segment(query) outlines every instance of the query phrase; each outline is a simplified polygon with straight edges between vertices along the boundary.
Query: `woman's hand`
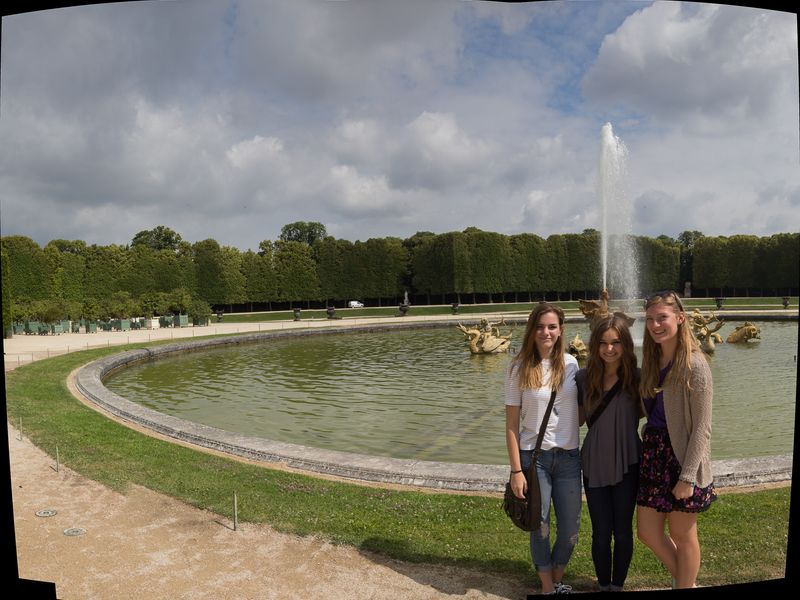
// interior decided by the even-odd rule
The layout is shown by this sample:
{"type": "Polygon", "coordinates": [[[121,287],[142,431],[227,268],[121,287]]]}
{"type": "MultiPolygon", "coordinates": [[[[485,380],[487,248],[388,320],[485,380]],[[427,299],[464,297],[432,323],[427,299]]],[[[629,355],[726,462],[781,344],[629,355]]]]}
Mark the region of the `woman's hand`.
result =
{"type": "Polygon", "coordinates": [[[672,494],[676,499],[680,500],[688,498],[692,496],[693,492],[694,484],[680,480],[679,480],[672,490],[672,494]]]}
{"type": "Polygon", "coordinates": [[[512,490],[516,497],[523,499],[527,490],[527,482],[525,476],[523,472],[511,474],[511,486],[512,490]]]}

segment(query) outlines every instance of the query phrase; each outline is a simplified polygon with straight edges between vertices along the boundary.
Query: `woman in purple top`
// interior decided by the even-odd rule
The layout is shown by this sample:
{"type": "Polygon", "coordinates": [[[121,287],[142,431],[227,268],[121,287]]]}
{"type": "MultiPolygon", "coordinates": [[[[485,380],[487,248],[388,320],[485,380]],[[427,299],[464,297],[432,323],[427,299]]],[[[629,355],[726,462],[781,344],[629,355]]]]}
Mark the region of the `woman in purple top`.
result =
{"type": "Polygon", "coordinates": [[[640,389],[647,415],[647,424],[644,431],[639,487],[637,498],[637,520],[638,538],[651,549],[673,576],[673,587],[680,588],[694,587],[700,564],[700,549],[697,532],[697,513],[706,510],[716,497],[710,465],[710,442],[713,387],[709,366],[689,327],[681,301],[675,292],[669,291],[650,296],[646,303],[646,333],[644,337],[640,389]],[[665,524],[670,530],[665,535],[665,524]]]}

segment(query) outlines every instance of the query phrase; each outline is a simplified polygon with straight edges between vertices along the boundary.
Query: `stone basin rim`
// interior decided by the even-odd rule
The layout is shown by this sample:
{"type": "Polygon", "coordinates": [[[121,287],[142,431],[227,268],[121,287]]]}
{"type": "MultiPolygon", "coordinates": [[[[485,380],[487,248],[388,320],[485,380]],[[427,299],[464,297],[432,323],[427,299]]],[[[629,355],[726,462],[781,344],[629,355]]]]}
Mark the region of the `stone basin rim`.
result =
{"type": "MultiPolygon", "coordinates": [[[[399,324],[376,324],[337,328],[272,331],[224,336],[215,338],[176,342],[159,346],[124,351],[91,362],[79,368],[74,377],[75,387],[88,401],[125,421],[190,445],[264,463],[279,463],[302,471],[362,481],[465,492],[502,492],[508,477],[508,466],[443,462],[385,457],[331,450],[240,434],[167,415],[132,402],[105,387],[103,380],[114,371],[135,363],[181,353],[244,344],[260,343],[272,339],[294,338],[315,335],[337,335],[377,331],[439,328],[453,325],[453,319],[399,324]]],[[[721,487],[753,485],[791,480],[793,454],[712,461],[715,485],[721,487]]],[[[527,317],[506,317],[506,323],[526,323],[527,317]]],[[[573,322],[584,321],[583,316],[566,318],[573,322]]],[[[479,322],[479,318],[464,318],[463,322],[479,322]]]]}

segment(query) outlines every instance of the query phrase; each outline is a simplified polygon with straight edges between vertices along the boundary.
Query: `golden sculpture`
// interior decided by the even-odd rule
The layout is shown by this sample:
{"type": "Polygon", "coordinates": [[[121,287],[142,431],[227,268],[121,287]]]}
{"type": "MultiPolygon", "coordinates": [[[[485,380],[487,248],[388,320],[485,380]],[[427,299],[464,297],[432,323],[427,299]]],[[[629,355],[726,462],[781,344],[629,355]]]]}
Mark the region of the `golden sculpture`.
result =
{"type": "Polygon", "coordinates": [[[689,323],[695,336],[699,343],[702,350],[709,354],[714,352],[716,343],[724,343],[719,333],[715,333],[723,326],[724,321],[717,319],[713,312],[709,313],[710,317],[703,316],[698,309],[694,309],[688,317],[689,323]],[[708,326],[715,321],[718,323],[712,328],[708,326]]]}
{"type": "MultiPolygon", "coordinates": [[[[579,306],[581,311],[589,322],[590,326],[590,330],[593,330],[596,323],[611,314],[608,301],[609,297],[607,289],[603,289],[600,300],[587,300],[579,299],[579,306]]],[[[635,318],[631,318],[621,310],[613,311],[613,315],[620,317],[626,320],[629,327],[635,322],[635,318]]]]}
{"type": "Polygon", "coordinates": [[[460,323],[457,326],[463,333],[469,345],[472,354],[481,354],[506,352],[510,346],[512,335],[511,331],[506,335],[501,335],[498,326],[506,324],[503,317],[499,323],[490,323],[487,319],[481,318],[479,326],[467,328],[460,323]]]}
{"type": "Polygon", "coordinates": [[[583,314],[590,323],[590,328],[593,329],[596,322],[610,315],[608,304],[609,297],[607,289],[604,289],[601,294],[601,297],[599,301],[593,300],[587,300],[579,299],[579,303],[580,309],[583,314]]]}
{"type": "Polygon", "coordinates": [[[760,329],[751,322],[746,322],[742,325],[737,326],[733,332],[727,338],[727,343],[745,343],[752,339],[759,340],[760,342],[760,329]]]}
{"type": "Polygon", "coordinates": [[[580,334],[576,334],[572,341],[568,344],[568,352],[574,356],[579,360],[585,360],[588,356],[588,349],[583,341],[580,336],[580,334]]]}

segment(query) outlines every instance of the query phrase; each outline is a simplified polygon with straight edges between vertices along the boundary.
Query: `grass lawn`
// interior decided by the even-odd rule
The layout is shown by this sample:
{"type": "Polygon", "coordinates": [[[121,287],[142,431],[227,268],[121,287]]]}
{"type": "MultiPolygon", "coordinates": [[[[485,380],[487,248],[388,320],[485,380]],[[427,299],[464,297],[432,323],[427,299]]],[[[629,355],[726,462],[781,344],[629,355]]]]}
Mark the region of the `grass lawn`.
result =
{"type": "MultiPolygon", "coordinates": [[[[514,528],[501,510],[501,497],[391,490],[321,479],[252,465],[203,453],[144,435],[108,419],[83,405],[68,392],[65,381],[69,372],[88,361],[135,346],[125,346],[72,353],[26,365],[6,374],[8,419],[16,425],[21,421],[24,435],[54,458],[57,444],[61,462],[80,473],[122,492],[132,482],[232,519],[232,494],[237,492],[239,522],[264,522],[281,531],[304,535],[314,535],[407,561],[454,565],[516,577],[527,585],[534,586],[526,534],[514,528]]],[[[786,558],[790,487],[741,494],[723,493],[709,511],[698,518],[704,562],[697,582],[703,585],[728,584],[783,577],[786,558]]],[[[649,551],[637,541],[627,586],[631,589],[668,587],[670,577],[649,551]]],[[[564,580],[579,590],[591,590],[594,580],[590,551],[591,525],[584,505],[580,540],[564,580]]]]}

